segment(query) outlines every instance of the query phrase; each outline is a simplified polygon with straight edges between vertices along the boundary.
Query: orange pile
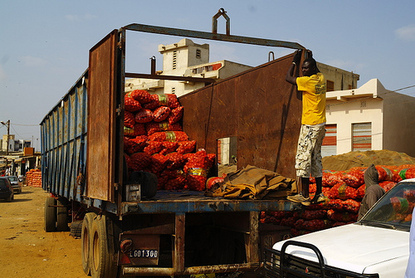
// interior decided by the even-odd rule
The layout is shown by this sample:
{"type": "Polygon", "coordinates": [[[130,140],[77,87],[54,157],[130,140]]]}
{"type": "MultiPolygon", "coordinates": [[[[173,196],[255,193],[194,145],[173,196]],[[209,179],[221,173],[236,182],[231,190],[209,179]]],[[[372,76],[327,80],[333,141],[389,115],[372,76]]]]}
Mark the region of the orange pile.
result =
{"type": "Polygon", "coordinates": [[[42,180],[41,171],[38,169],[30,169],[26,174],[26,181],[28,186],[38,187],[42,187],[42,180]]]}

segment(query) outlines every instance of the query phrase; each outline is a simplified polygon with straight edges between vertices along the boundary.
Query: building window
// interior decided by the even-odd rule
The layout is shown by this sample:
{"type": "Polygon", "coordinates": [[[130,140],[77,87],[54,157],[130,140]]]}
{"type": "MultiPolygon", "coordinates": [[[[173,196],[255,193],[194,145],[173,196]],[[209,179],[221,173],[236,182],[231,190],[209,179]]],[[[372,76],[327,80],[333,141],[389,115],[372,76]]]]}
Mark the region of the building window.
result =
{"type": "Polygon", "coordinates": [[[352,124],[352,151],[364,151],[371,150],[372,148],[372,136],[372,132],[371,123],[354,123],[356,124],[352,124]]]}
{"type": "Polygon", "coordinates": [[[322,155],[322,157],[334,155],[338,154],[337,153],[337,125],[335,124],[328,124],[325,126],[326,130],[326,134],[324,139],[323,140],[321,151],[322,155]]]}
{"type": "Polygon", "coordinates": [[[326,88],[327,92],[332,91],[334,91],[334,82],[329,80],[327,80],[326,88]]]}
{"type": "Polygon", "coordinates": [[[172,87],[171,90],[172,94],[174,94],[176,89],[174,88],[176,87],[172,87]]]}
{"type": "Polygon", "coordinates": [[[201,50],[200,49],[196,49],[196,57],[197,59],[201,59],[201,50]]]}
{"type": "Polygon", "coordinates": [[[173,52],[172,67],[173,70],[177,68],[177,52],[175,49],[173,52]]]}

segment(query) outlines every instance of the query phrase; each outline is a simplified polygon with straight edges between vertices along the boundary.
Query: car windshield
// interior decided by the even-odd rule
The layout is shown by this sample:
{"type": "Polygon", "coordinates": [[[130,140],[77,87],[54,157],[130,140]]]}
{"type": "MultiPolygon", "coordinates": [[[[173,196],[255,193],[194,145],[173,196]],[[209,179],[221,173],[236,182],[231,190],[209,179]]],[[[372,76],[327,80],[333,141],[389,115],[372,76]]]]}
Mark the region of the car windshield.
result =
{"type": "Polygon", "coordinates": [[[10,176],[7,178],[11,181],[18,181],[17,177],[13,176],[10,176]]]}
{"type": "Polygon", "coordinates": [[[389,228],[409,231],[412,218],[412,212],[415,205],[415,182],[400,182],[385,194],[368,212],[358,223],[365,225],[389,228]]]}

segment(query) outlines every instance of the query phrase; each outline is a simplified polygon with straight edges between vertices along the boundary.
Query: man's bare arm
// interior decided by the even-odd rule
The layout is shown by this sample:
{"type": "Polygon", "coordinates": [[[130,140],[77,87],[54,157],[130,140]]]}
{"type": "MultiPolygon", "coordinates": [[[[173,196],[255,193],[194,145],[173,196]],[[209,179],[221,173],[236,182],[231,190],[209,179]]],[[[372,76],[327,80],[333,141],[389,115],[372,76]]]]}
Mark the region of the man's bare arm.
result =
{"type": "Polygon", "coordinates": [[[296,64],[293,62],[290,67],[288,71],[287,70],[286,78],[285,78],[287,82],[292,83],[290,84],[296,85],[296,78],[298,77],[294,76],[294,72],[296,64]]]}
{"type": "Polygon", "coordinates": [[[296,79],[297,77],[295,73],[295,67],[299,65],[301,58],[302,50],[298,50],[295,54],[293,60],[293,61],[288,70],[286,76],[286,81],[294,85],[296,85],[296,79]]]}

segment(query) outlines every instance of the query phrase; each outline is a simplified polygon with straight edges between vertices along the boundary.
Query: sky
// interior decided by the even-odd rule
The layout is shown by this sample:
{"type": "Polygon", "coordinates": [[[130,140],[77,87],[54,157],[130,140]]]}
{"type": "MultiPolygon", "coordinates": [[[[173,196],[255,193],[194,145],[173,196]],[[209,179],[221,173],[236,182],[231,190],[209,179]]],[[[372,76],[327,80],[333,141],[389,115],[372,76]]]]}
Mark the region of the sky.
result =
{"type": "MultiPolygon", "coordinates": [[[[313,51],[314,58],[319,62],[360,74],[358,87],[377,77],[386,89],[415,97],[415,15],[415,0],[390,1],[380,0],[319,1],[275,0],[210,0],[206,1],[190,0],[163,1],[159,0],[112,0],[73,0],[69,1],[59,0],[0,0],[0,122],[10,120],[10,134],[14,134],[16,139],[31,140],[36,151],[40,151],[40,123],[45,116],[63,97],[87,68],[89,50],[111,31],[133,23],[208,32],[212,31],[212,17],[223,7],[230,19],[230,31],[232,35],[296,42],[313,51]]],[[[147,33],[127,32],[127,49],[126,68],[127,72],[150,73],[150,57],[157,56],[157,70],[161,70],[161,56],[157,50],[157,45],[177,43],[181,38],[147,33]]],[[[210,43],[210,61],[227,60],[253,66],[268,62],[268,51],[273,51],[276,58],[292,53],[292,49],[262,47],[195,39],[190,38],[196,43],[210,43]]],[[[225,33],[225,20],[221,17],[218,21],[218,33],[225,33]]],[[[7,126],[0,124],[0,135],[7,134],[7,126]]]]}

